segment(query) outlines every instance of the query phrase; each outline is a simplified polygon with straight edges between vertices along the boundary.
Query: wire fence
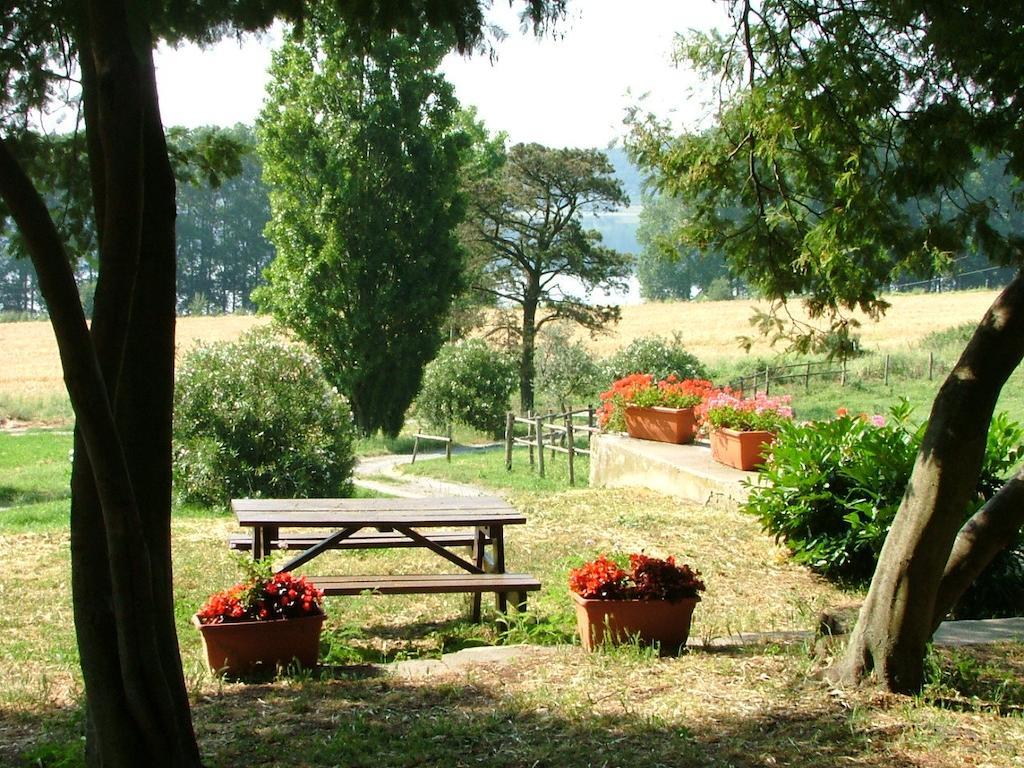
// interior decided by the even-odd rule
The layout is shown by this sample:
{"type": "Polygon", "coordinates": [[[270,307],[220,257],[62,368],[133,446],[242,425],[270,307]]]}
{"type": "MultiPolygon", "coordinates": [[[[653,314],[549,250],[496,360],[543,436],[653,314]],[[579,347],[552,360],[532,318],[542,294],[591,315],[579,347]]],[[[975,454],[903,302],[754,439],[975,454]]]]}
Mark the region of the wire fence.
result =
{"type": "Polygon", "coordinates": [[[773,389],[782,386],[801,386],[808,392],[813,384],[824,380],[844,386],[853,382],[880,382],[887,385],[896,380],[923,379],[932,380],[952,367],[952,359],[929,351],[925,353],[889,353],[876,357],[852,361],[814,361],[766,367],[728,381],[729,387],[743,396],[763,394],[770,395],[773,389]]]}

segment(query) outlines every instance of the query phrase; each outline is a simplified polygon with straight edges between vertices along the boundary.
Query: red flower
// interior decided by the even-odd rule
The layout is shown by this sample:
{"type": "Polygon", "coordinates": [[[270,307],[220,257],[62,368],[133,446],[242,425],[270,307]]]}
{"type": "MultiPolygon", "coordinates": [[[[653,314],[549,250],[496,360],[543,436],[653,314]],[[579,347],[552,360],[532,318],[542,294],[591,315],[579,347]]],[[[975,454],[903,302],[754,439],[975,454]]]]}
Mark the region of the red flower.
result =
{"type": "Polygon", "coordinates": [[[694,597],[706,589],[699,572],[686,565],[677,565],[671,556],[663,560],[646,556],[641,553],[629,555],[630,571],[626,571],[604,554],[591,562],[569,572],[569,589],[587,599],[654,599],[675,600],[694,597]]]}
{"type": "Polygon", "coordinates": [[[274,574],[270,579],[256,578],[243,582],[211,596],[197,613],[200,622],[206,624],[239,621],[270,620],[291,618],[322,612],[322,591],[304,577],[294,578],[289,572],[274,574]]]}

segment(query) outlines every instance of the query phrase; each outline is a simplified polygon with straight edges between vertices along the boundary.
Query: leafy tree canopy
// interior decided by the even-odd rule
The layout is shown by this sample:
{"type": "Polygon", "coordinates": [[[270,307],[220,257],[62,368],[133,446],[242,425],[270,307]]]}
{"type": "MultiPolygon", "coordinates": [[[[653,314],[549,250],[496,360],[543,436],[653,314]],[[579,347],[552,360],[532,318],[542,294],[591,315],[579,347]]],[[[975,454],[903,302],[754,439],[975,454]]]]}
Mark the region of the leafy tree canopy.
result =
{"type": "MultiPolygon", "coordinates": [[[[828,319],[834,332],[847,333],[850,325],[843,313],[858,307],[874,317],[887,307],[879,292],[902,274],[936,272],[969,246],[995,263],[1020,267],[1024,260],[1024,233],[1002,226],[1020,205],[1018,180],[1024,173],[1024,57],[1024,6],[990,0],[967,4],[943,0],[733,0],[731,34],[690,35],[682,54],[707,77],[720,84],[720,109],[714,127],[676,137],[658,120],[636,117],[630,145],[642,164],[658,169],[662,190],[688,201],[693,212],[680,228],[687,243],[720,248],[735,269],[780,306],[789,296],[802,295],[813,317],[828,319]],[[966,180],[986,163],[997,163],[1010,195],[977,196],[966,180]]],[[[1015,538],[1024,520],[1024,473],[1018,472],[965,524],[962,516],[980,475],[988,432],[999,393],[1024,356],[1024,272],[1018,271],[981,321],[959,361],[938,392],[905,494],[884,544],[866,601],[835,677],[853,683],[872,675],[892,690],[908,692],[921,688],[926,644],[950,608],[995,555],[1015,538]]],[[[809,348],[815,336],[806,327],[792,332],[798,347],[809,348]]],[[[778,318],[765,316],[765,326],[786,334],[778,318]]]]}
{"type": "Polygon", "coordinates": [[[680,199],[664,195],[646,198],[636,236],[642,248],[637,260],[637,276],[642,297],[649,300],[681,299],[688,300],[694,296],[694,288],[703,296],[716,280],[728,280],[729,270],[722,256],[718,252],[705,251],[678,243],[678,230],[686,215],[686,206],[680,199]]]}
{"type": "Polygon", "coordinates": [[[905,273],[928,274],[941,269],[969,244],[998,264],[1020,264],[1022,235],[998,226],[1018,200],[970,194],[963,180],[988,161],[999,161],[1006,185],[1014,185],[1024,166],[1024,146],[1018,94],[1024,71],[1020,53],[1024,12],[1018,4],[933,1],[873,0],[852,6],[840,0],[740,0],[730,3],[735,24],[732,34],[700,33],[686,37],[679,52],[705,76],[721,82],[719,121],[706,131],[673,137],[665,123],[635,115],[629,148],[641,164],[657,169],[661,190],[686,200],[693,211],[680,228],[682,240],[695,246],[721,249],[737,272],[774,300],[803,294],[813,314],[845,329],[844,311],[859,307],[873,317],[887,307],[878,292],[905,273]],[[734,209],[745,213],[737,219],[726,213],[734,209]]]}

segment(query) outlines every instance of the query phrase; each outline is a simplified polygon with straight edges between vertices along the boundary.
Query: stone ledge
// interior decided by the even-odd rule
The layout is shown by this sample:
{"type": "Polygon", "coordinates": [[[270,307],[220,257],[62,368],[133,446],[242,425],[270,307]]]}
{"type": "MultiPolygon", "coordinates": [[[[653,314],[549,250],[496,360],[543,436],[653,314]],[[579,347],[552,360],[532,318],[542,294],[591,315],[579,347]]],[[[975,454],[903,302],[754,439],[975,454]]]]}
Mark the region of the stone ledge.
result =
{"type": "Polygon", "coordinates": [[[595,435],[591,444],[590,487],[640,487],[671,495],[702,504],[714,503],[734,508],[745,501],[750,491],[743,481],[756,483],[760,477],[759,473],[740,471],[715,462],[711,457],[710,448],[706,442],[698,441],[692,444],[678,445],[630,438],[624,435],[604,434],[595,435]]]}

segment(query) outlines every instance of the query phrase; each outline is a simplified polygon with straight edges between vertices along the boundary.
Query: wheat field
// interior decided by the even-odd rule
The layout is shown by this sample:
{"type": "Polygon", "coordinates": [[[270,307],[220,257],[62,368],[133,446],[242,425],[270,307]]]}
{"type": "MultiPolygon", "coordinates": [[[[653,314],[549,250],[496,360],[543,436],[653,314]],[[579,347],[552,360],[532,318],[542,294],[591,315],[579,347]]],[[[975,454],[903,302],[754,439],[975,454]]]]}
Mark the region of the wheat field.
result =
{"type": "MultiPolygon", "coordinates": [[[[739,336],[755,334],[748,321],[755,309],[767,309],[766,305],[752,301],[737,300],[720,302],[677,302],[651,303],[622,307],[622,321],[607,333],[591,338],[580,336],[596,355],[605,356],[637,337],[655,334],[665,336],[678,332],[687,349],[703,360],[712,363],[744,355],[737,342],[739,336]]],[[[980,319],[995,297],[996,291],[972,291],[956,293],[897,295],[887,297],[893,306],[878,323],[862,318],[862,326],[858,331],[864,348],[891,351],[913,348],[929,333],[980,319]]],[[[51,397],[63,391],[61,369],[52,330],[48,322],[0,323],[0,395],[16,395],[23,398],[51,397]]],[[[177,323],[178,354],[188,351],[199,340],[214,341],[235,339],[246,330],[268,322],[267,318],[251,316],[181,317],[177,323]]],[[[752,354],[769,354],[773,351],[765,340],[754,344],[752,354]]]]}

